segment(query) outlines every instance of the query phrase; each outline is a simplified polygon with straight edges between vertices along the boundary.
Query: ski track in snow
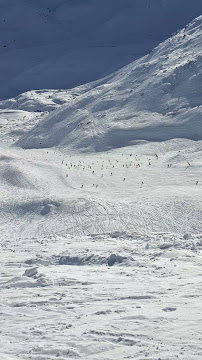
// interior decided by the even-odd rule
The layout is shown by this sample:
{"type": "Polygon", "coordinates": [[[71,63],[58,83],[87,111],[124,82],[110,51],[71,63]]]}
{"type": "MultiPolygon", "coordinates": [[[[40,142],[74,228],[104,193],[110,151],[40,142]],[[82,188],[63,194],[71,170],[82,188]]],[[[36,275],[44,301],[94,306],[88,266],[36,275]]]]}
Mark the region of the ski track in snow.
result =
{"type": "Polygon", "coordinates": [[[86,155],[65,154],[53,149],[34,150],[4,149],[1,155],[1,258],[0,262],[2,276],[0,284],[1,300],[1,346],[2,358],[6,360],[27,359],[35,360],[74,359],[122,359],[135,358],[141,360],[146,358],[154,360],[186,359],[200,360],[202,355],[201,338],[201,258],[202,244],[200,182],[197,186],[194,180],[201,178],[201,144],[186,140],[165,143],[163,152],[158,151],[158,161],[155,156],[157,144],[148,144],[135,148],[127,148],[106,153],[86,155]],[[186,151],[192,160],[189,170],[183,156],[179,157],[179,147],[182,153],[186,151]],[[4,179],[8,163],[13,172],[4,179]],[[166,167],[175,158],[171,168],[166,167]],[[141,161],[141,168],[135,167],[141,161]]]}
{"type": "MultiPolygon", "coordinates": [[[[201,151],[194,151],[194,157],[192,154],[192,165],[187,170],[187,162],[183,155],[179,154],[179,150],[170,154],[174,157],[175,153],[179,155],[179,163],[174,163],[171,168],[167,168],[167,163],[173,161],[169,153],[159,153],[158,161],[154,154],[140,155],[135,155],[136,148],[124,149],[120,158],[117,150],[100,155],[67,155],[51,150],[46,151],[38,150],[15,151],[15,156],[11,155],[13,150],[7,151],[8,155],[2,152],[0,169],[2,190],[2,210],[1,227],[4,232],[15,229],[15,236],[18,236],[18,228],[22,236],[38,236],[37,228],[43,228],[45,232],[80,234],[98,233],[108,231],[122,231],[126,228],[130,231],[164,231],[180,233],[193,232],[201,232],[201,199],[199,195],[201,191],[201,168],[200,161],[201,151]],[[24,216],[29,220],[26,226],[27,234],[23,234],[24,216]],[[9,218],[10,227],[6,226],[9,218]],[[198,178],[199,184],[195,185],[198,178]],[[137,167],[140,162],[141,166],[137,167]]],[[[188,142],[184,139],[181,143],[181,153],[188,142]]],[[[195,146],[195,142],[190,142],[190,153],[192,150],[191,146],[195,146]]],[[[196,147],[201,148],[201,144],[199,141],[196,147]]]]}
{"type": "MultiPolygon", "coordinates": [[[[201,38],[202,18],[199,17],[156,48],[149,55],[102,79],[68,90],[31,90],[12,98],[0,101],[0,275],[0,360],[53,360],[78,359],[109,360],[113,359],[162,360],[202,360],[202,323],[201,306],[202,282],[201,273],[202,259],[202,162],[201,111],[201,38]]],[[[62,0],[57,9],[47,8],[35,15],[52,24],[58,16],[63,20],[63,12],[60,7],[66,5],[62,0]]],[[[128,6],[125,14],[123,8],[99,29],[101,38],[110,25],[128,15],[128,6]]],[[[10,81],[13,86],[5,91],[16,93],[15,83],[30,89],[30,84],[18,77],[10,81]]],[[[92,11],[92,5],[81,7],[78,0],[77,9],[73,7],[68,19],[76,16],[77,10],[92,11]]],[[[156,5],[149,0],[140,3],[152,12],[156,5]]],[[[162,0],[161,4],[168,6],[168,2],[162,0]]],[[[187,13],[188,5],[184,14],[183,23],[187,13]]],[[[35,74],[41,74],[38,66],[35,74]]],[[[144,43],[144,51],[149,46],[144,43]]],[[[97,78],[97,72],[91,76],[97,78]]]]}
{"type": "Polygon", "coordinates": [[[6,349],[9,359],[15,359],[12,354],[21,359],[55,359],[78,358],[111,359],[115,356],[119,359],[127,358],[172,359],[188,359],[187,354],[193,359],[201,359],[201,320],[200,303],[202,282],[200,277],[202,235],[192,236],[191,242],[196,246],[194,251],[190,249],[190,238],[169,234],[159,234],[148,236],[135,233],[131,234],[117,232],[87,237],[61,237],[22,239],[6,241],[1,252],[2,279],[0,284],[1,292],[1,323],[2,349],[6,349]],[[109,267],[108,262],[111,253],[122,255],[122,262],[109,267]]]}

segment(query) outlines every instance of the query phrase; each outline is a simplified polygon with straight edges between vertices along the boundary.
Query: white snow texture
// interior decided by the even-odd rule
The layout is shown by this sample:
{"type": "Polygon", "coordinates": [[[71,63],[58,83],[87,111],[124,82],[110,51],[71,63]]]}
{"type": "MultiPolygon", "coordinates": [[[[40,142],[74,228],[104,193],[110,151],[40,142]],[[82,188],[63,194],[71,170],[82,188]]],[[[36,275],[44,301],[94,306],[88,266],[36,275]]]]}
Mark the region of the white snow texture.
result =
{"type": "Polygon", "coordinates": [[[202,248],[202,0],[0,0],[0,67],[1,71],[0,100],[0,295],[1,302],[0,335],[0,360],[64,360],[68,359],[117,360],[131,359],[144,360],[202,360],[201,278],[202,248]]]}

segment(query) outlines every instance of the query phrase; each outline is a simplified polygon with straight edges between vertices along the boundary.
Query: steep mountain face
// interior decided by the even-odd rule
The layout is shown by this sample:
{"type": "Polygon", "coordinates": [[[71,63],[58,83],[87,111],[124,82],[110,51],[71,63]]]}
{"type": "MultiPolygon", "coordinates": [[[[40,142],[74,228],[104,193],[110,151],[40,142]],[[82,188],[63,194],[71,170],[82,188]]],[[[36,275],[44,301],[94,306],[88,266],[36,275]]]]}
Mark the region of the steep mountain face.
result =
{"type": "Polygon", "coordinates": [[[76,86],[102,77],[146,54],[159,43],[167,38],[175,31],[202,13],[202,5],[201,0],[101,0],[59,0],[21,0],[17,2],[13,0],[0,0],[0,60],[1,74],[0,97],[5,98],[12,97],[30,89],[57,88],[66,88],[76,86]]]}
{"type": "Polygon", "coordinates": [[[81,151],[105,151],[113,148],[132,145],[140,140],[153,141],[162,141],[177,138],[187,138],[193,140],[202,140],[201,118],[202,112],[202,101],[201,97],[202,87],[202,16],[194,20],[182,30],[161,44],[148,55],[134,62],[100,82],[94,83],[94,88],[73,100],[71,105],[66,105],[50,114],[36,127],[19,141],[18,145],[29,148],[61,146],[81,151]]]}

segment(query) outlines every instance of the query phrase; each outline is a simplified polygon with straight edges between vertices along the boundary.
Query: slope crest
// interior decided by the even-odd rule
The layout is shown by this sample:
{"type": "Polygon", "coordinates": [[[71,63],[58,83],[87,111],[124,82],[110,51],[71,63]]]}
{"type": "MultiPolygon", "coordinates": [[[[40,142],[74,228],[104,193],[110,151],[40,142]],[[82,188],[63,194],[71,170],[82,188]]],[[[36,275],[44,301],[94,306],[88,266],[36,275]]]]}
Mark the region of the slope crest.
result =
{"type": "Polygon", "coordinates": [[[31,148],[61,146],[80,151],[104,151],[113,148],[135,144],[138,140],[153,141],[162,141],[177,138],[187,138],[193,140],[202,140],[202,129],[201,125],[202,103],[201,97],[202,83],[202,16],[196,19],[182,30],[161,44],[149,54],[125,67],[111,76],[104,79],[102,84],[94,84],[93,89],[73,100],[71,104],[63,106],[43,119],[41,123],[20,140],[17,144],[25,148],[31,148]]]}

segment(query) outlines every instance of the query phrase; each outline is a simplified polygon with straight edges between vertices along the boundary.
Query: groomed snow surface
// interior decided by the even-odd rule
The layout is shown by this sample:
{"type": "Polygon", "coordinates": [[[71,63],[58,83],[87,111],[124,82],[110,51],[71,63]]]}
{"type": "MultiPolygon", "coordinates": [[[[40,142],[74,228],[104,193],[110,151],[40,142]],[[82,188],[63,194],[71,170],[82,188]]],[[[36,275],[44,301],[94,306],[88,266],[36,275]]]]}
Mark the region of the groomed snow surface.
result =
{"type": "MultiPolygon", "coordinates": [[[[48,83],[47,89],[33,90],[32,81],[24,82],[26,72],[18,76],[19,92],[7,82],[4,99],[0,103],[0,248],[0,304],[0,360],[56,360],[75,359],[110,360],[114,359],[161,360],[202,360],[202,282],[201,278],[202,232],[202,67],[202,16],[185,25],[187,18],[199,15],[201,1],[184,1],[184,13],[175,19],[176,23],[185,27],[159,45],[147,55],[145,45],[143,57],[104,77],[94,71],[91,82],[67,90],[51,89],[48,83]],[[7,99],[9,91],[18,96],[7,99]]],[[[116,17],[112,7],[106,24],[105,1],[99,25],[96,18],[89,25],[89,34],[105,41],[111,24],[124,18],[133,4],[138,11],[158,11],[168,7],[168,1],[151,1],[125,1],[125,8],[122,1],[117,1],[116,17]],[[91,29],[96,25],[97,35],[91,29]]],[[[37,1],[48,13],[35,12],[47,23],[51,32],[63,23],[66,2],[62,1],[53,11],[54,1],[37,1]]],[[[79,9],[85,13],[99,8],[89,0],[87,9],[80,0],[75,7],[68,1],[71,10],[68,16],[73,19],[79,9]]],[[[160,32],[153,32],[153,45],[169,36],[171,27],[164,26],[160,39],[155,36],[160,32]]],[[[50,50],[58,40],[44,31],[43,45],[51,38],[50,50]]],[[[34,1],[21,2],[28,12],[36,5],[34,1]]],[[[36,34],[33,30],[33,46],[38,54],[39,39],[36,34]]],[[[22,42],[19,51],[26,52],[25,39],[21,33],[16,32],[22,42]]],[[[73,35],[80,38],[76,28],[70,28],[73,35]]],[[[129,37],[125,32],[122,40],[124,45],[129,37]]],[[[113,70],[118,68],[112,57],[113,70]]],[[[9,26],[8,39],[13,30],[9,26]]],[[[15,4],[9,0],[11,9],[15,4]]],[[[121,39],[119,32],[116,39],[121,39]]]]}

